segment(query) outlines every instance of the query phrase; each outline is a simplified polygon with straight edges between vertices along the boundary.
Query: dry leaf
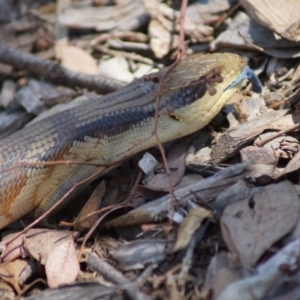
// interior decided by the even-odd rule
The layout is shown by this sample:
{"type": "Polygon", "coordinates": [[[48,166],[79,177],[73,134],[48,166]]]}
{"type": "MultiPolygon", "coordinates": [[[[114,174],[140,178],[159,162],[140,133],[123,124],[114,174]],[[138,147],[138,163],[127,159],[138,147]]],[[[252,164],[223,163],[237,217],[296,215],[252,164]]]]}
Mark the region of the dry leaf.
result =
{"type": "Polygon", "coordinates": [[[79,228],[89,229],[94,224],[98,217],[97,214],[92,215],[87,218],[87,215],[97,210],[98,210],[104,194],[106,190],[105,183],[104,179],[96,188],[82,209],[80,213],[74,222],[74,224],[75,224],[81,227],[79,228]]]}
{"type": "Polygon", "coordinates": [[[68,231],[57,230],[41,229],[30,229],[26,235],[25,245],[31,255],[38,261],[42,264],[45,264],[49,255],[57,245],[65,240],[68,240],[71,234],[73,234],[68,231]]]}
{"type": "Polygon", "coordinates": [[[114,57],[100,61],[98,71],[101,76],[112,78],[128,83],[134,80],[134,74],[130,71],[130,66],[127,59],[125,57],[121,56],[114,56],[114,57]],[[118,70],[118,72],[115,71],[118,70]]]}
{"type": "Polygon", "coordinates": [[[177,239],[175,245],[173,249],[173,252],[183,249],[189,244],[190,240],[195,232],[201,225],[202,221],[207,218],[213,218],[211,212],[201,207],[197,207],[199,208],[192,209],[187,216],[182,222],[178,230],[177,239]]]}
{"type": "Polygon", "coordinates": [[[47,281],[50,288],[54,288],[64,284],[68,284],[74,282],[79,272],[80,268],[78,260],[73,239],[69,238],[61,243],[53,249],[53,251],[49,253],[45,266],[46,273],[47,277],[47,281]]]}
{"type": "Polygon", "coordinates": [[[23,235],[19,236],[18,238],[14,239],[14,236],[18,235],[18,233],[14,234],[12,234],[7,236],[2,240],[0,244],[1,254],[1,262],[8,262],[12,261],[21,256],[23,257],[23,258],[28,256],[28,252],[26,248],[24,246],[24,240],[25,236],[23,235]],[[8,241],[13,240],[12,243],[8,241]]]}
{"type": "Polygon", "coordinates": [[[188,139],[184,139],[183,141],[170,150],[167,156],[168,165],[171,172],[170,176],[167,172],[157,174],[149,180],[145,186],[152,189],[156,191],[164,191],[168,192],[170,188],[169,181],[171,181],[172,188],[179,183],[183,176],[185,171],[185,159],[187,152],[188,139]]]}
{"type": "Polygon", "coordinates": [[[221,227],[224,240],[229,249],[233,252],[237,252],[242,262],[249,266],[253,266],[265,251],[295,227],[299,218],[300,208],[300,203],[297,191],[291,182],[286,181],[280,183],[267,186],[262,192],[255,195],[249,201],[245,200],[234,203],[226,207],[221,218],[221,227]]]}
{"type": "Polygon", "coordinates": [[[56,57],[61,61],[61,65],[64,67],[76,72],[80,72],[89,74],[94,75],[98,74],[98,70],[97,63],[93,57],[88,53],[80,48],[74,46],[62,44],[63,43],[57,43],[55,46],[56,57]]]}
{"type": "Polygon", "coordinates": [[[18,280],[20,275],[25,268],[28,264],[29,263],[25,260],[24,260],[17,259],[12,262],[6,263],[0,265],[0,277],[4,280],[12,284],[18,293],[20,295],[21,291],[18,280]]]}
{"type": "MultiPolygon", "coordinates": [[[[152,19],[149,25],[149,29],[151,36],[150,45],[152,50],[156,57],[160,59],[167,55],[172,49],[176,49],[178,47],[179,43],[179,38],[177,34],[171,34],[158,20],[152,19]]],[[[166,22],[170,22],[167,19],[166,22]]]]}

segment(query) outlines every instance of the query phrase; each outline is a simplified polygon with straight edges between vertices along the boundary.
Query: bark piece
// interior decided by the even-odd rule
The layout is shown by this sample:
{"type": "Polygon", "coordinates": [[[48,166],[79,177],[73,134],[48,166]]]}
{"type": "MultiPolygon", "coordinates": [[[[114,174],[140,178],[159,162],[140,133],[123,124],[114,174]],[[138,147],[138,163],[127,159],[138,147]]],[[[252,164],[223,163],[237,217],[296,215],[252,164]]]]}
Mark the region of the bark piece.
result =
{"type": "Polygon", "coordinates": [[[255,51],[259,50],[274,57],[281,58],[294,58],[300,56],[300,50],[299,43],[294,42],[284,39],[277,39],[272,31],[260,25],[243,12],[238,12],[229,25],[228,29],[220,34],[211,44],[212,49],[221,47],[240,48],[247,50],[255,51]]]}
{"type": "MultiPolygon", "coordinates": [[[[208,201],[216,197],[228,187],[233,185],[237,180],[246,178],[251,170],[251,167],[245,164],[237,164],[219,172],[213,176],[191,185],[175,191],[174,194],[177,200],[177,205],[183,206],[193,198],[197,203],[197,196],[203,201],[208,201]]],[[[145,204],[122,216],[106,223],[106,226],[110,227],[129,226],[147,223],[147,222],[160,221],[168,217],[172,219],[174,213],[172,200],[169,194],[163,197],[145,204]]]]}
{"type": "Polygon", "coordinates": [[[296,271],[298,268],[298,259],[300,255],[300,240],[298,237],[297,239],[291,242],[285,246],[277,252],[270,258],[258,267],[258,273],[261,274],[266,274],[275,273],[279,271],[281,265],[287,265],[289,271],[296,271]]]}
{"type": "Polygon", "coordinates": [[[96,7],[89,5],[76,6],[76,4],[65,9],[63,13],[59,15],[59,22],[64,25],[70,28],[78,28],[93,29],[101,32],[114,30],[123,31],[136,30],[147,24],[149,17],[141,0],[132,1],[130,0],[123,0],[119,1],[118,0],[116,5],[108,6],[102,6],[96,7]]]}
{"type": "Polygon", "coordinates": [[[202,293],[205,295],[212,289],[214,295],[217,300],[219,295],[231,282],[237,281],[241,276],[241,269],[238,263],[234,261],[234,257],[227,253],[223,252],[219,252],[211,259],[205,276],[205,280],[202,293]]]}
{"type": "Polygon", "coordinates": [[[248,146],[240,151],[241,157],[242,162],[245,162],[256,166],[250,176],[256,180],[260,184],[265,184],[270,183],[273,177],[274,172],[276,168],[278,160],[273,150],[269,148],[260,148],[252,146],[248,146]]]}
{"type": "Polygon", "coordinates": [[[26,297],[26,300],[41,300],[39,299],[48,300],[56,300],[67,299],[78,300],[105,299],[124,300],[124,295],[122,292],[123,290],[116,287],[108,287],[98,284],[94,282],[76,282],[75,284],[71,284],[53,289],[49,289],[43,290],[38,293],[34,294],[29,297],[26,297]]]}
{"type": "Polygon", "coordinates": [[[44,111],[46,108],[44,101],[46,102],[52,99],[57,98],[60,94],[56,87],[48,83],[40,81],[33,79],[29,79],[27,84],[20,89],[18,91],[15,96],[16,100],[22,105],[27,112],[37,115],[44,111]]]}
{"type": "Polygon", "coordinates": [[[25,124],[31,120],[33,116],[25,111],[18,103],[17,105],[13,105],[13,106],[0,113],[0,139],[4,138],[8,136],[21,129],[25,124]]]}
{"type": "Polygon", "coordinates": [[[299,29],[300,23],[299,16],[300,6],[300,2],[297,0],[281,1],[283,0],[242,0],[241,3],[246,10],[257,22],[275,32],[284,38],[293,41],[300,42],[300,34],[299,29]]]}
{"type": "Polygon", "coordinates": [[[272,111],[259,117],[245,123],[240,124],[237,126],[228,129],[227,132],[218,139],[217,143],[213,146],[211,155],[213,163],[219,163],[232,156],[237,153],[240,148],[248,144],[258,135],[262,132],[267,129],[274,128],[277,120],[282,118],[286,114],[287,110],[281,110],[277,111],[272,111]]]}
{"type": "Polygon", "coordinates": [[[160,240],[153,240],[149,241],[145,240],[146,241],[135,241],[131,243],[128,243],[122,246],[115,250],[111,251],[111,255],[118,263],[118,268],[122,270],[140,269],[144,268],[146,264],[152,263],[153,264],[157,264],[164,260],[166,256],[166,241],[160,240]]]}
{"type": "Polygon", "coordinates": [[[286,174],[296,171],[300,168],[300,152],[298,152],[290,161],[283,171],[280,175],[280,177],[286,174]]]}
{"type": "Polygon", "coordinates": [[[244,181],[240,180],[233,185],[226,189],[221,193],[220,193],[212,204],[214,208],[218,211],[219,215],[229,204],[242,200],[251,198],[250,190],[247,186],[244,181]]]}
{"type": "Polygon", "coordinates": [[[261,275],[257,275],[251,276],[241,280],[234,282],[227,286],[223,292],[219,295],[218,300],[230,300],[234,299],[245,300],[262,299],[266,299],[267,294],[272,290],[274,286],[278,286],[284,283],[286,276],[284,276],[280,273],[272,273],[274,274],[261,275]]]}
{"type": "MultiPolygon", "coordinates": [[[[150,42],[151,47],[157,58],[163,58],[167,54],[173,49],[177,47],[179,42],[179,38],[178,34],[179,30],[178,24],[179,12],[171,8],[167,5],[163,3],[159,3],[154,0],[143,0],[147,10],[151,16],[151,20],[149,26],[149,33],[151,37],[150,42]]],[[[195,21],[186,16],[184,26],[185,32],[189,37],[195,41],[202,42],[207,42],[212,40],[213,31],[211,27],[204,25],[202,20],[195,21]]]]}

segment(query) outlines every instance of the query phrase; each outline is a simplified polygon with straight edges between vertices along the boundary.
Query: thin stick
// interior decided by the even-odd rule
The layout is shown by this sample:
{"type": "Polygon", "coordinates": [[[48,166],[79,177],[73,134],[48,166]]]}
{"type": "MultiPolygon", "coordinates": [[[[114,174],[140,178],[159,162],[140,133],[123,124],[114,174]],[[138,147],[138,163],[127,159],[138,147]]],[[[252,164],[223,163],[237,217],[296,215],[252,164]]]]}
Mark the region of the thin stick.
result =
{"type": "Polygon", "coordinates": [[[157,132],[158,120],[159,105],[162,93],[162,86],[165,81],[166,76],[176,67],[181,60],[185,53],[185,49],[184,40],[185,36],[184,31],[184,27],[185,13],[187,4],[187,0],[183,0],[181,6],[179,19],[180,29],[180,34],[179,51],[176,60],[166,71],[162,76],[159,82],[155,106],[155,113],[154,128],[152,133],[155,137],[161,154],[164,166],[169,177],[168,179],[169,183],[169,187],[170,195],[172,200],[171,203],[175,204],[177,201],[173,189],[170,177],[171,172],[170,171],[165,153],[164,149],[160,140],[157,132]]]}
{"type": "Polygon", "coordinates": [[[282,130],[278,132],[277,133],[270,136],[256,143],[257,148],[258,147],[261,147],[267,143],[278,137],[279,137],[284,134],[295,130],[299,128],[299,123],[295,124],[295,125],[288,128],[284,130],[282,130]]]}
{"type": "Polygon", "coordinates": [[[63,85],[72,88],[78,87],[93,90],[100,94],[106,94],[124,86],[123,82],[110,78],[106,78],[102,76],[85,74],[72,71],[61,66],[56,62],[45,60],[31,54],[20,51],[1,44],[0,45],[0,62],[11,65],[15,68],[25,70],[35,77],[46,80],[53,83],[63,85]]]}

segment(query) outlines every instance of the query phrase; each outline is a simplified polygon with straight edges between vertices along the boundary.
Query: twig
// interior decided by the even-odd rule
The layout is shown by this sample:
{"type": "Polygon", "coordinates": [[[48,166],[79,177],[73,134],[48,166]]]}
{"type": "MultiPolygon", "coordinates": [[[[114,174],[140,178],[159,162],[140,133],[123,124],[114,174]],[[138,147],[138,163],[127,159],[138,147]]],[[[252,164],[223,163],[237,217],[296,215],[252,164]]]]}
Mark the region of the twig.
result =
{"type": "Polygon", "coordinates": [[[299,128],[299,123],[295,124],[295,125],[288,128],[284,130],[282,130],[278,132],[277,133],[270,136],[256,143],[257,148],[258,147],[261,147],[267,143],[278,137],[279,137],[284,134],[295,130],[299,128]]]}
{"type": "Polygon", "coordinates": [[[86,234],[79,251],[78,256],[79,261],[81,257],[84,250],[84,248],[88,240],[92,235],[101,222],[105,219],[104,218],[112,212],[121,208],[123,208],[127,206],[125,205],[119,204],[121,205],[114,205],[114,208],[112,208],[108,211],[99,217],[97,220],[89,230],[87,234],[86,234]]]}
{"type": "Polygon", "coordinates": [[[220,26],[225,20],[226,19],[230,16],[239,8],[240,8],[241,4],[240,2],[239,2],[235,4],[224,16],[220,18],[218,22],[214,25],[215,29],[219,28],[220,26]]]}
{"type": "Polygon", "coordinates": [[[130,299],[146,300],[150,300],[150,297],[149,297],[140,291],[138,287],[138,283],[132,282],[128,279],[121,273],[115,269],[110,265],[106,262],[101,259],[94,254],[89,254],[87,260],[87,264],[92,268],[101,274],[109,280],[120,285],[119,288],[123,288],[126,290],[130,297],[130,299]]]}
{"type": "Polygon", "coordinates": [[[187,0],[182,0],[180,12],[179,19],[179,25],[180,29],[179,34],[179,53],[177,59],[178,60],[180,60],[184,55],[186,51],[185,44],[184,42],[185,38],[184,26],[185,16],[187,4],[187,0]]]}
{"type": "Polygon", "coordinates": [[[244,43],[247,43],[253,47],[258,51],[260,52],[264,52],[265,51],[264,48],[260,47],[253,43],[248,39],[239,31],[238,32],[239,36],[246,42],[244,43]]]}
{"type": "Polygon", "coordinates": [[[179,51],[176,60],[166,71],[163,75],[159,82],[155,106],[155,115],[154,126],[152,134],[155,136],[159,149],[161,153],[164,166],[169,177],[169,186],[170,194],[172,201],[170,201],[174,204],[176,203],[176,199],[174,194],[170,177],[170,171],[165,153],[164,149],[157,133],[158,119],[159,106],[160,100],[162,93],[162,85],[164,84],[166,76],[176,67],[182,58],[185,53],[184,34],[184,20],[187,3],[187,0],[182,0],[179,19],[180,28],[180,32],[179,39],[180,37],[179,47],[179,51]]]}
{"type": "Polygon", "coordinates": [[[152,66],[156,66],[161,67],[161,65],[156,63],[152,60],[148,58],[132,52],[118,51],[107,48],[109,47],[98,45],[97,45],[93,48],[96,50],[100,52],[114,56],[122,56],[127,59],[134,61],[139,62],[152,66]]]}
{"type": "Polygon", "coordinates": [[[56,62],[45,60],[31,54],[20,51],[1,44],[0,47],[0,62],[11,65],[15,68],[25,70],[31,75],[38,78],[42,78],[47,81],[57,84],[73,88],[77,87],[92,90],[100,94],[105,94],[116,90],[124,86],[123,82],[114,79],[96,75],[91,75],[72,71],[61,66],[56,62]]]}
{"type": "Polygon", "coordinates": [[[149,40],[149,36],[145,34],[140,32],[126,31],[114,31],[116,32],[105,33],[98,35],[93,39],[90,41],[90,45],[93,47],[97,45],[98,44],[103,43],[109,40],[115,39],[126,40],[133,42],[143,43],[147,43],[149,40]]]}

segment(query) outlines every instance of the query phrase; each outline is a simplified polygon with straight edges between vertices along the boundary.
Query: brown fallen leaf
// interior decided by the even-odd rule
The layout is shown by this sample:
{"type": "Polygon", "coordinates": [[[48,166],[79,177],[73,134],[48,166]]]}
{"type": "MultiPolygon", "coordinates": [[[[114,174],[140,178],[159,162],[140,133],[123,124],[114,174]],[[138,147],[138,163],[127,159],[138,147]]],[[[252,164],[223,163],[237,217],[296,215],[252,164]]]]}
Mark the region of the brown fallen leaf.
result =
{"type": "Polygon", "coordinates": [[[171,171],[170,175],[166,173],[158,173],[147,182],[145,186],[152,189],[156,191],[164,191],[168,192],[170,187],[169,184],[169,180],[171,181],[172,187],[179,183],[183,176],[185,171],[185,158],[187,153],[188,139],[184,139],[183,141],[170,150],[167,156],[168,165],[171,171]]]}
{"type": "Polygon", "coordinates": [[[61,43],[57,43],[55,47],[56,57],[61,61],[61,65],[73,71],[85,73],[93,75],[98,75],[98,68],[97,63],[93,57],[89,53],[85,51],[80,48],[70,45],[66,45],[61,43]]]}
{"type": "Polygon", "coordinates": [[[0,244],[1,254],[0,259],[1,257],[1,262],[9,262],[14,260],[22,256],[23,258],[28,256],[28,252],[26,248],[24,246],[24,242],[25,236],[21,234],[18,238],[14,239],[14,237],[19,234],[17,232],[16,234],[12,234],[7,236],[2,240],[0,244]]]}
{"type": "Polygon", "coordinates": [[[25,268],[28,264],[28,261],[24,260],[17,259],[11,262],[7,263],[5,263],[0,265],[0,277],[4,280],[8,282],[13,285],[13,286],[19,295],[21,293],[21,289],[19,284],[19,280],[18,280],[21,274],[25,268]]]}
{"type": "Polygon", "coordinates": [[[244,200],[228,205],[225,210],[221,218],[221,229],[224,240],[228,248],[239,255],[241,262],[249,266],[254,266],[263,253],[277,241],[292,230],[296,225],[299,218],[300,210],[300,203],[297,191],[294,186],[288,180],[280,183],[266,186],[263,191],[255,195],[249,200],[244,200]]]}
{"type": "Polygon", "coordinates": [[[79,228],[87,229],[91,228],[97,219],[98,218],[97,214],[92,215],[87,218],[87,215],[97,210],[99,207],[103,197],[106,190],[105,183],[104,179],[96,188],[82,209],[80,213],[74,222],[74,224],[75,224],[81,227],[79,228]]]}
{"type": "Polygon", "coordinates": [[[192,209],[180,225],[178,230],[177,239],[173,249],[173,252],[183,249],[188,245],[192,237],[196,230],[200,227],[203,220],[207,218],[208,218],[212,219],[213,217],[212,213],[208,210],[201,207],[197,207],[199,208],[192,209]]]}
{"type": "Polygon", "coordinates": [[[25,246],[31,255],[38,261],[42,264],[45,264],[47,260],[49,255],[57,245],[69,239],[70,235],[73,234],[68,231],[57,230],[43,229],[30,229],[26,235],[25,246]]]}
{"type": "Polygon", "coordinates": [[[60,285],[64,284],[68,284],[74,282],[79,272],[80,268],[77,256],[73,239],[69,238],[55,247],[49,254],[45,265],[45,269],[47,277],[47,281],[50,288],[54,288],[60,285]]]}

